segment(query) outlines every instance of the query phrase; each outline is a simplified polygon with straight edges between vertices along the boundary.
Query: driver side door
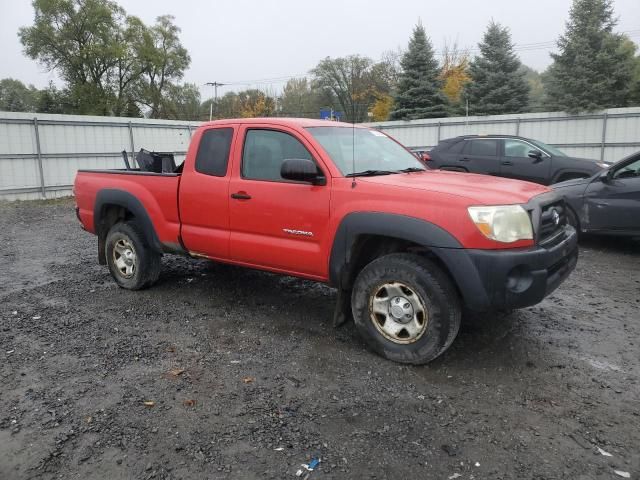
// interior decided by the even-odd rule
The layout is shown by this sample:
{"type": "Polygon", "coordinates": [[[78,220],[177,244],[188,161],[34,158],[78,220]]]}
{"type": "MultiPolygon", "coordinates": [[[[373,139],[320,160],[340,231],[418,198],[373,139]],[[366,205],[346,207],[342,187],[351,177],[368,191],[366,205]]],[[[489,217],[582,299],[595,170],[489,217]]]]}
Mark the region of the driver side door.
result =
{"type": "Polygon", "coordinates": [[[326,178],[330,179],[326,170],[317,159],[315,150],[299,132],[282,127],[257,124],[241,128],[242,148],[237,148],[229,191],[230,231],[230,253],[233,261],[245,265],[321,279],[325,279],[328,274],[328,265],[322,249],[328,230],[330,199],[330,180],[324,185],[313,185],[309,183],[283,179],[280,174],[282,162],[293,158],[313,160],[326,178]]]}
{"type": "Polygon", "coordinates": [[[597,179],[590,184],[585,193],[585,201],[589,222],[589,230],[597,231],[599,230],[612,232],[627,233],[640,232],[640,154],[618,166],[611,172],[606,181],[601,181],[597,179]]]}

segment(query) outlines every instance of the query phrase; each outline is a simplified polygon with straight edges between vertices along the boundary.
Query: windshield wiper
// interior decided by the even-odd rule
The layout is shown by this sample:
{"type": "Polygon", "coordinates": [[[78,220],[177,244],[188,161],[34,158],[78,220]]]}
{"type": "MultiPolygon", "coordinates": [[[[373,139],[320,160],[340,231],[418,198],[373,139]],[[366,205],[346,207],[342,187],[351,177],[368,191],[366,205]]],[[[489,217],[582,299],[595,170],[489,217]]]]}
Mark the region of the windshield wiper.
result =
{"type": "Polygon", "coordinates": [[[370,170],[366,170],[359,172],[350,173],[345,175],[345,177],[351,177],[368,176],[387,175],[391,174],[398,173],[397,171],[368,169],[370,170]]]}
{"type": "Polygon", "coordinates": [[[370,169],[359,172],[351,173],[344,176],[348,177],[369,176],[387,175],[391,174],[406,173],[421,172],[426,170],[418,167],[410,167],[405,169],[397,170],[388,170],[370,169]]]}

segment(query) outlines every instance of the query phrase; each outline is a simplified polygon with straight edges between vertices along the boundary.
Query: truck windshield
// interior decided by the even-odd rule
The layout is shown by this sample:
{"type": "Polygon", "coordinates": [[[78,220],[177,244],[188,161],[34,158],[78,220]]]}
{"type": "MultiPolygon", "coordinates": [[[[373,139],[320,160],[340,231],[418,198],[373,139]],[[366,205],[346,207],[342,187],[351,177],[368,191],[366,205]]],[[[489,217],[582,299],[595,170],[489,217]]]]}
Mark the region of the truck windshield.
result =
{"type": "Polygon", "coordinates": [[[373,129],[326,126],[328,127],[308,127],[307,129],[326,151],[343,175],[370,175],[396,173],[425,170],[424,165],[412,154],[386,135],[373,129]]]}

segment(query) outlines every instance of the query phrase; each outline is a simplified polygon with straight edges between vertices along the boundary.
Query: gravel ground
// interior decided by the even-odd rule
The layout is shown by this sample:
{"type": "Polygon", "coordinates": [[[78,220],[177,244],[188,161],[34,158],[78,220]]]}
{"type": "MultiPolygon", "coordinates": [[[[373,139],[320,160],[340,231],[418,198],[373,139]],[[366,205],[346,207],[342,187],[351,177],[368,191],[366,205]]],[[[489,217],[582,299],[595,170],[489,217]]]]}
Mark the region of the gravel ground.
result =
{"type": "Polygon", "coordinates": [[[616,479],[615,469],[640,479],[640,244],[631,240],[585,239],[578,267],[568,281],[540,305],[506,315],[468,319],[451,350],[427,367],[400,366],[370,353],[350,324],[335,331],[331,325],[334,290],[306,281],[177,257],[164,257],[160,282],[148,291],[132,292],[119,289],[96,261],[96,239],[78,228],[72,200],[0,204],[0,478],[154,478],[213,479],[294,478],[299,466],[315,456],[323,461],[309,479],[352,478],[517,479],[616,479]]]}

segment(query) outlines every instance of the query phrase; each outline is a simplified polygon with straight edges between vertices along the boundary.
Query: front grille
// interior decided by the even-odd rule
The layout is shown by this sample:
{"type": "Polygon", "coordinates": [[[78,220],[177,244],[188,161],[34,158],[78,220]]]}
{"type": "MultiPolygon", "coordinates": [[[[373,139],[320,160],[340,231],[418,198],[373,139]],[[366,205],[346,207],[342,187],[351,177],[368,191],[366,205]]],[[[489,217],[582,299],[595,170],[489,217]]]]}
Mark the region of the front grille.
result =
{"type": "Polygon", "coordinates": [[[565,236],[565,226],[567,222],[566,213],[566,208],[564,200],[559,200],[552,203],[542,206],[540,219],[540,223],[538,231],[538,242],[540,246],[547,247],[554,246],[562,241],[565,236]]]}

